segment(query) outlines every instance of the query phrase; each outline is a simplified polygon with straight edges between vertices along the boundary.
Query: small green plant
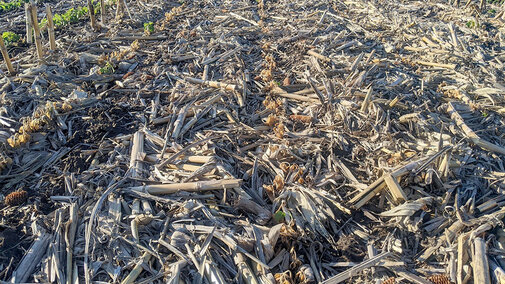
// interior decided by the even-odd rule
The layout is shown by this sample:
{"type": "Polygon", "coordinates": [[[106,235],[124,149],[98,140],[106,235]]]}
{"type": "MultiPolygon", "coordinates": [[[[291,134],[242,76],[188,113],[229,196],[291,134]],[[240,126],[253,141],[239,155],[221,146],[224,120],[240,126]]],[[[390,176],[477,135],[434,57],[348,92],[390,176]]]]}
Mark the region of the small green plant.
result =
{"type": "MultiPolygon", "coordinates": [[[[71,8],[62,14],[55,13],[53,16],[53,22],[55,27],[58,28],[72,24],[76,23],[81,20],[87,17],[89,10],[87,6],[80,6],[76,8],[71,8]]],[[[98,1],[94,1],[93,8],[96,15],[100,10],[100,4],[98,1]]],[[[46,27],[47,23],[47,19],[43,19],[39,24],[42,29],[46,27]]]]}
{"type": "Polygon", "coordinates": [[[148,34],[154,33],[154,23],[152,22],[148,22],[144,23],[144,31],[147,35],[148,34]]]}
{"type": "Polygon", "coordinates": [[[481,113],[484,118],[488,117],[489,115],[486,111],[482,111],[482,113],[481,113]]]}
{"type": "Polygon", "coordinates": [[[282,211],[280,210],[276,212],[273,216],[274,221],[278,224],[278,223],[282,223],[284,221],[286,214],[282,211]]]}
{"type": "Polygon", "coordinates": [[[99,69],[99,73],[102,74],[113,74],[115,71],[114,67],[111,62],[107,61],[104,66],[99,69]]]}
{"type": "MultiPolygon", "coordinates": [[[[39,24],[39,28],[41,29],[44,29],[47,25],[47,20],[45,17],[44,20],[43,18],[39,24]]],[[[54,22],[54,15],[53,17],[53,24],[54,22]]]]}
{"type": "Polygon", "coordinates": [[[477,26],[475,22],[476,21],[471,20],[467,22],[466,25],[468,28],[475,28],[477,26]]]}
{"type": "Polygon", "coordinates": [[[24,6],[24,3],[28,3],[30,1],[26,0],[16,0],[8,2],[0,1],[0,14],[4,12],[5,12],[16,9],[20,7],[24,6]]]}
{"type": "Polygon", "coordinates": [[[14,45],[20,41],[20,36],[15,33],[11,32],[4,32],[2,35],[2,37],[6,45],[6,46],[10,46],[14,45]]]}

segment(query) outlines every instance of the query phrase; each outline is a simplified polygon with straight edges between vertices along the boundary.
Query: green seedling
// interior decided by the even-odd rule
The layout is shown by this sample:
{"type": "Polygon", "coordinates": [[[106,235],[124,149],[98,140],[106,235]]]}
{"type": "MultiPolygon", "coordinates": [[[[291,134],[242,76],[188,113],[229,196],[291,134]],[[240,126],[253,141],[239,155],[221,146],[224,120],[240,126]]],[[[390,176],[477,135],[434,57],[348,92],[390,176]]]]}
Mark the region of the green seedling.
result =
{"type": "Polygon", "coordinates": [[[102,74],[113,74],[115,71],[114,67],[108,60],[105,65],[99,69],[99,73],[102,74]]]}
{"type": "Polygon", "coordinates": [[[2,35],[2,37],[6,45],[6,46],[10,46],[14,45],[20,41],[20,36],[15,33],[11,32],[4,32],[2,35]]]}
{"type": "MultiPolygon", "coordinates": [[[[88,17],[89,10],[87,6],[80,6],[76,8],[71,8],[62,14],[55,13],[53,16],[53,22],[55,27],[58,28],[62,27],[79,22],[81,20],[88,17]]],[[[93,3],[93,7],[95,14],[98,14],[100,10],[100,4],[97,0],[96,3],[93,3]]],[[[42,29],[46,27],[47,23],[47,19],[43,19],[39,24],[42,29]]]]}
{"type": "Polygon", "coordinates": [[[15,0],[8,2],[0,1],[0,14],[8,11],[16,9],[20,7],[24,6],[24,3],[28,3],[30,1],[20,0],[15,0]]]}
{"type": "Polygon", "coordinates": [[[468,28],[475,28],[476,26],[476,25],[475,21],[471,20],[467,22],[466,25],[468,28]]]}
{"type": "Polygon", "coordinates": [[[152,22],[148,22],[144,23],[144,31],[147,35],[148,34],[154,33],[154,23],[152,22]]]}
{"type": "Polygon", "coordinates": [[[284,222],[284,221],[286,214],[282,211],[278,210],[280,211],[277,211],[273,216],[273,220],[274,218],[275,223],[280,223],[284,222]]]}

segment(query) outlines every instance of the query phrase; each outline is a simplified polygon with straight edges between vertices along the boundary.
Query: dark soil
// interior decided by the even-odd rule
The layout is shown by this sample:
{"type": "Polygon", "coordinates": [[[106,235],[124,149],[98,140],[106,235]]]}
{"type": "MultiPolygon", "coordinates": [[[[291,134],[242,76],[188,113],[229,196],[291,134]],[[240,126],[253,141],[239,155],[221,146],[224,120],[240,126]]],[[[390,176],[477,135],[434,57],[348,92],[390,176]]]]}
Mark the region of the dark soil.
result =
{"type": "Polygon", "coordinates": [[[72,147],[79,143],[90,144],[98,144],[106,138],[114,137],[120,134],[128,135],[134,132],[136,128],[133,122],[134,118],[129,113],[130,110],[117,105],[107,104],[103,104],[100,106],[93,107],[88,110],[86,119],[82,118],[74,122],[74,133],[72,137],[66,144],[67,147],[72,147]]]}
{"type": "MultiPolygon", "coordinates": [[[[5,210],[0,216],[0,271],[4,271],[11,262],[15,264],[19,262],[30,245],[31,241],[26,238],[25,226],[27,217],[21,212],[13,208],[13,210],[5,210]]],[[[8,274],[10,274],[15,267],[11,267],[8,272],[0,276],[0,280],[4,281],[8,279],[8,274]]]]}

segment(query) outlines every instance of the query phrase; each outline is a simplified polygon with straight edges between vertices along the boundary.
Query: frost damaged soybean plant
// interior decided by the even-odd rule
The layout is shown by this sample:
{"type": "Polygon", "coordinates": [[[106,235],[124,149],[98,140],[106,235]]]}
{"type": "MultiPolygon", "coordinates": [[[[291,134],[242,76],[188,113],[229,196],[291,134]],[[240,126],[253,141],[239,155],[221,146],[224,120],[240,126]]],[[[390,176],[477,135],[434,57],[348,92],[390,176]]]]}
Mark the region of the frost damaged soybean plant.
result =
{"type": "Polygon", "coordinates": [[[100,66],[99,73],[102,74],[113,74],[115,71],[118,64],[125,58],[130,59],[134,57],[136,52],[139,48],[139,43],[136,39],[129,47],[121,50],[112,52],[108,54],[103,54],[99,57],[98,62],[100,66]]]}
{"type": "Polygon", "coordinates": [[[72,110],[72,106],[66,102],[48,102],[44,105],[38,107],[31,117],[26,117],[22,119],[22,126],[19,128],[18,133],[16,133],[7,139],[7,143],[13,148],[17,148],[26,143],[30,141],[31,137],[30,134],[38,131],[50,125],[54,118],[56,114],[61,113],[67,112],[72,110]]]}
{"type": "Polygon", "coordinates": [[[14,161],[9,157],[4,154],[5,153],[0,153],[0,172],[4,169],[8,167],[14,161]]]}

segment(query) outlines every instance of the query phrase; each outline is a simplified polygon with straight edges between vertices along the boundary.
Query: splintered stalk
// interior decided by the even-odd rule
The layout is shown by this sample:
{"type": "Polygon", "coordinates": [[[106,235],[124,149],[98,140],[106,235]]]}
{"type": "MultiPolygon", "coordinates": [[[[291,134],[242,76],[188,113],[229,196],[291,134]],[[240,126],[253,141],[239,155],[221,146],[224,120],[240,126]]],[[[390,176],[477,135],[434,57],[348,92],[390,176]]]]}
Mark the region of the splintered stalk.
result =
{"type": "Polygon", "coordinates": [[[40,34],[40,29],[38,24],[37,15],[37,7],[34,5],[30,5],[31,15],[32,22],[34,30],[35,41],[37,53],[39,59],[43,59],[43,52],[40,34]]]}
{"type": "Polygon", "coordinates": [[[364,100],[362,103],[360,111],[361,110],[362,112],[366,112],[368,108],[371,97],[373,90],[371,86],[368,90],[364,100]]]}
{"type": "Polygon", "coordinates": [[[13,67],[9,56],[5,45],[3,37],[0,37],[0,50],[4,59],[6,65],[9,73],[12,75],[16,72],[15,71],[13,67]]]}
{"type": "Polygon", "coordinates": [[[53,18],[51,9],[49,5],[46,5],[47,22],[49,39],[50,43],[50,48],[51,50],[55,50],[56,48],[55,38],[54,27],[53,18]]]}
{"type": "Polygon", "coordinates": [[[151,254],[147,252],[145,252],[142,257],[136,264],[134,268],[128,275],[121,283],[122,284],[127,284],[134,283],[137,278],[143,270],[143,265],[147,264],[151,258],[151,254]]]}
{"type": "Polygon", "coordinates": [[[76,203],[72,203],[69,209],[69,225],[66,230],[66,238],[65,238],[67,246],[66,245],[67,255],[67,265],[66,269],[67,275],[67,284],[72,284],[72,276],[71,278],[73,267],[73,246],[77,227],[78,217],[78,207],[76,203]]]}
{"type": "Polygon", "coordinates": [[[486,250],[486,244],[485,240],[477,236],[474,240],[474,252],[472,262],[473,271],[473,275],[475,283],[490,284],[491,282],[489,271],[489,267],[488,258],[486,250]]]}

